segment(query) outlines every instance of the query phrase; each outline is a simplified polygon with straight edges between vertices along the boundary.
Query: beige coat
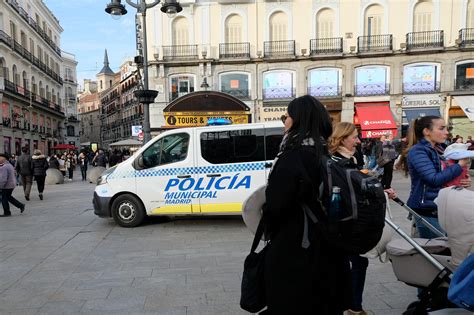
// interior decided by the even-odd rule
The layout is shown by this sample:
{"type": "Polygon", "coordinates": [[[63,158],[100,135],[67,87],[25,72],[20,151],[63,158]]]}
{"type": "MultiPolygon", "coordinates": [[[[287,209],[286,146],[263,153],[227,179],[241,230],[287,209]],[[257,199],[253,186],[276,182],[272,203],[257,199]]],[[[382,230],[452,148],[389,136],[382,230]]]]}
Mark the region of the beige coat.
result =
{"type": "Polygon", "coordinates": [[[448,241],[452,255],[452,261],[454,265],[458,266],[470,253],[474,253],[474,191],[466,189],[456,189],[452,186],[439,190],[439,195],[435,201],[438,206],[438,213],[439,223],[446,232],[448,236],[448,241]]]}

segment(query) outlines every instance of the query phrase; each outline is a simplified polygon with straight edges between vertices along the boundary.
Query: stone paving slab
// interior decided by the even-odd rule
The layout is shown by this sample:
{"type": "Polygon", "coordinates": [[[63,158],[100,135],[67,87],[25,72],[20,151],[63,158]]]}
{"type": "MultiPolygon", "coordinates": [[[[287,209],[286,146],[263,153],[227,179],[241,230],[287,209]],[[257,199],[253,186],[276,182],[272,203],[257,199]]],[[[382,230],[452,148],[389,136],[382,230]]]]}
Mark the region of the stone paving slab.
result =
{"type": "MultiPolygon", "coordinates": [[[[60,185],[46,186],[45,201],[40,201],[34,193],[23,214],[13,209],[13,217],[0,219],[0,314],[194,314],[246,314],[239,308],[240,285],[243,262],[251,244],[252,236],[239,217],[151,218],[142,226],[131,229],[121,228],[110,219],[98,218],[93,214],[91,200],[94,186],[79,180],[60,185]]],[[[396,280],[389,262],[384,264],[372,259],[369,266],[363,304],[370,314],[401,314],[408,304],[415,299],[416,290],[396,280]]],[[[396,175],[393,184],[403,201],[408,197],[408,180],[396,175]]],[[[395,220],[408,232],[407,212],[395,204],[392,208],[395,220]]],[[[14,196],[24,202],[20,186],[14,192],[14,196]]]]}

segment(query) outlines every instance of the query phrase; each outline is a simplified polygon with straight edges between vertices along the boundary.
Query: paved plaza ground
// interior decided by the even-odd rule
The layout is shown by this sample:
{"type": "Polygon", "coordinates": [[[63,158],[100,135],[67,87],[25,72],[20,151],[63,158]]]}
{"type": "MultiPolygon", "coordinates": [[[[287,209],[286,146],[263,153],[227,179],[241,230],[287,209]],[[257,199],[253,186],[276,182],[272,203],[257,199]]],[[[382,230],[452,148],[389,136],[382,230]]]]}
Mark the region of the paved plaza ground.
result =
{"type": "MultiPolygon", "coordinates": [[[[145,225],[130,229],[118,227],[111,219],[102,219],[94,215],[91,202],[94,185],[76,179],[61,185],[46,186],[44,201],[40,201],[34,187],[25,212],[21,214],[14,208],[12,217],[0,219],[0,314],[245,314],[239,307],[241,273],[243,268],[243,261],[249,250],[252,237],[240,217],[213,217],[161,219],[149,219],[145,225]]],[[[373,314],[401,314],[408,304],[416,298],[416,290],[396,280],[390,263],[383,264],[375,260],[370,260],[364,297],[364,307],[373,314]]],[[[396,174],[393,185],[402,199],[407,200],[409,180],[396,174]]],[[[408,231],[407,212],[397,205],[393,205],[394,221],[400,224],[408,231]]],[[[13,192],[19,200],[24,201],[21,186],[13,192]]]]}

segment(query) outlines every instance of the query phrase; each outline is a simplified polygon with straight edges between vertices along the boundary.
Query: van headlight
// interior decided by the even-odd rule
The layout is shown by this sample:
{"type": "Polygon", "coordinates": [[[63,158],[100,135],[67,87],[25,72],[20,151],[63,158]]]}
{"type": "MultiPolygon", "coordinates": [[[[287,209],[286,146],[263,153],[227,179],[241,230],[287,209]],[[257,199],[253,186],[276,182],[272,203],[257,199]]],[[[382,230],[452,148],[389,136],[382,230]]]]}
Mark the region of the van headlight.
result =
{"type": "Polygon", "coordinates": [[[110,174],[106,174],[99,176],[99,178],[97,180],[97,185],[102,185],[107,183],[107,179],[109,175],[110,174]]]}

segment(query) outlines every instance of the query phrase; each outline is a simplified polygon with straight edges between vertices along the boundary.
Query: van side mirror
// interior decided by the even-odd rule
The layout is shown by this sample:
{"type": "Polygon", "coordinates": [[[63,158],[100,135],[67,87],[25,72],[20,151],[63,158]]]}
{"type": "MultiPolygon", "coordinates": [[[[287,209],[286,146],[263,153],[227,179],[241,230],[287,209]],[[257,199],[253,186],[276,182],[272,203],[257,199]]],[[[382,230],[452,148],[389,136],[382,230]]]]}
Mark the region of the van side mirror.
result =
{"type": "Polygon", "coordinates": [[[133,163],[135,169],[144,169],[145,167],[143,159],[143,155],[141,155],[137,157],[133,163]]]}

